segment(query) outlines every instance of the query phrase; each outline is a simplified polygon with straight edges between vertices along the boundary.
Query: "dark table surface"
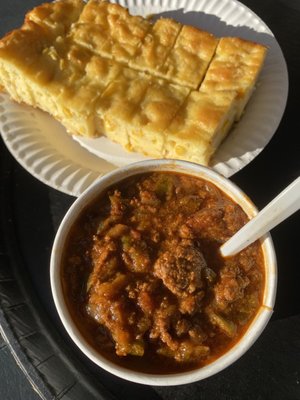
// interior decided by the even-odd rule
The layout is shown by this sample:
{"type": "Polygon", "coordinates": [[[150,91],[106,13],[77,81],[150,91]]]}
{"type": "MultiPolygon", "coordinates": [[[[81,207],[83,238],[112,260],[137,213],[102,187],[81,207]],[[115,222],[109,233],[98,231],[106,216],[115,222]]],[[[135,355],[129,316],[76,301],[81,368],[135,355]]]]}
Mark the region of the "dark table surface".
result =
{"type": "MultiPolygon", "coordinates": [[[[272,235],[277,254],[278,268],[278,289],[275,309],[271,321],[261,337],[254,345],[237,363],[215,376],[195,384],[166,388],[147,388],[114,378],[93,366],[78,353],[76,361],[66,354],[76,353],[76,350],[66,336],[56,314],[50,292],[48,266],[52,242],[58,225],[74,198],[46,186],[27,173],[10,155],[1,141],[0,151],[1,169],[1,200],[8,206],[2,213],[2,238],[13,238],[14,242],[0,246],[0,288],[2,332],[6,341],[0,338],[0,399],[7,400],[48,398],[77,399],[111,398],[110,393],[117,399],[129,399],[137,396],[146,399],[278,399],[300,399],[300,279],[299,212],[274,229],[272,235]],[[30,354],[35,342],[23,340],[36,332],[21,336],[14,329],[13,335],[6,323],[5,314],[11,306],[6,301],[12,293],[1,292],[1,282],[5,281],[4,267],[8,262],[17,271],[17,278],[24,287],[30,286],[33,295],[27,297],[30,307],[32,302],[39,318],[46,320],[43,329],[49,330],[49,340],[38,351],[45,353],[44,360],[37,362],[30,354]],[[50,361],[57,358],[51,354],[47,356],[47,346],[52,345],[51,340],[59,343],[59,353],[71,350],[63,356],[71,376],[75,376],[74,365],[78,366],[77,381],[82,380],[81,363],[89,375],[93,375],[106,388],[104,393],[99,385],[99,395],[94,391],[92,396],[81,395],[83,388],[75,384],[68,386],[69,395],[62,389],[66,373],[61,376],[55,375],[56,363],[50,361]],[[32,389],[31,383],[41,394],[32,389]],[[43,365],[47,366],[43,373],[43,365]]],[[[300,168],[299,112],[300,98],[300,0],[244,0],[245,4],[261,17],[273,32],[281,47],[287,63],[290,83],[287,107],[280,125],[271,141],[257,158],[232,178],[252,199],[260,209],[294,179],[299,176],[300,168]]],[[[37,0],[0,0],[0,35],[21,24],[25,11],[42,2],[37,0]]],[[[22,312],[18,315],[18,307],[14,306],[14,325],[24,330],[22,312]]]]}

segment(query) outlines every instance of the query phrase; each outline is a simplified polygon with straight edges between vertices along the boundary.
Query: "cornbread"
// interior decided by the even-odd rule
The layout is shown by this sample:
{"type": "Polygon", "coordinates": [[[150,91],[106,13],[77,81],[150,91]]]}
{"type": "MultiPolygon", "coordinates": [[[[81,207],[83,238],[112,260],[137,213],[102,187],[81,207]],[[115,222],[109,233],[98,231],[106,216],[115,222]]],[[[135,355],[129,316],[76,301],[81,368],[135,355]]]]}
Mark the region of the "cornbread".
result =
{"type": "Polygon", "coordinates": [[[160,158],[164,150],[164,132],[169,126],[173,118],[180,108],[189,93],[189,89],[178,85],[167,84],[162,80],[152,80],[142,100],[139,104],[130,123],[129,132],[130,149],[152,157],[160,158]]]}
{"type": "Polygon", "coordinates": [[[127,68],[124,68],[119,76],[110,83],[99,100],[97,104],[96,112],[97,128],[99,132],[103,132],[108,138],[122,145],[129,150],[130,148],[129,141],[129,137],[131,133],[130,129],[132,126],[132,120],[134,113],[146,92],[148,87],[150,84],[150,77],[127,68]]]}
{"type": "Polygon", "coordinates": [[[96,106],[99,99],[109,83],[115,79],[122,72],[122,66],[114,61],[105,58],[97,57],[83,49],[74,45],[74,49],[69,52],[69,58],[66,64],[68,70],[74,69],[75,60],[78,60],[78,53],[86,52],[88,59],[83,69],[79,69],[79,75],[74,77],[72,84],[68,91],[59,97],[59,104],[62,108],[62,112],[66,111],[75,124],[73,129],[69,129],[71,133],[76,133],[80,135],[92,137],[98,137],[95,114],[96,112],[96,106]]]}
{"type": "Polygon", "coordinates": [[[121,68],[110,60],[97,58],[90,52],[76,45],[56,39],[52,45],[47,45],[46,38],[42,36],[43,30],[35,25],[33,29],[27,29],[16,31],[13,35],[6,38],[6,46],[0,48],[1,84],[14,100],[28,104],[48,112],[61,122],[72,133],[91,137],[96,135],[94,120],[94,105],[108,83],[112,79],[118,74],[121,68]],[[39,40],[40,47],[34,45],[39,40]]]}
{"type": "Polygon", "coordinates": [[[97,54],[123,62],[128,64],[129,58],[135,54],[140,43],[145,36],[151,25],[151,22],[139,16],[131,16],[126,9],[117,4],[111,4],[103,1],[95,0],[90,0],[84,8],[77,24],[73,27],[72,32],[73,37],[76,42],[92,50],[97,54]]]}
{"type": "Polygon", "coordinates": [[[31,21],[40,26],[51,36],[56,37],[59,35],[65,35],[68,31],[72,23],[77,21],[85,4],[82,0],[66,0],[64,1],[59,1],[51,3],[45,3],[35,8],[30,12],[26,16],[26,21],[31,21]]]}
{"type": "Polygon", "coordinates": [[[236,110],[236,92],[214,92],[210,94],[194,91],[192,91],[184,105],[179,111],[168,128],[165,132],[164,155],[167,158],[183,159],[206,165],[208,164],[211,157],[214,152],[228,132],[233,122],[236,110]]]}
{"type": "Polygon", "coordinates": [[[156,22],[137,16],[130,15],[127,9],[119,5],[99,0],[60,0],[38,6],[26,15],[23,26],[5,36],[0,42],[0,85],[15,101],[39,108],[49,113],[63,124],[69,133],[93,138],[103,135],[130,151],[137,151],[152,157],[173,157],[208,164],[212,155],[230,130],[234,119],[239,119],[252,91],[264,61],[266,50],[264,46],[237,38],[217,38],[211,33],[180,23],[168,18],[160,18],[156,22]]]}
{"type": "Polygon", "coordinates": [[[195,89],[199,86],[205,74],[209,64],[213,56],[218,40],[213,34],[195,28],[191,26],[183,26],[183,27],[174,45],[161,69],[161,76],[172,82],[195,89]]]}
{"type": "Polygon", "coordinates": [[[134,57],[129,61],[129,65],[133,68],[145,71],[155,75],[158,75],[168,55],[175,43],[177,37],[182,27],[181,24],[171,19],[165,18],[160,18],[155,22],[139,47],[134,57]]]}
{"type": "Polygon", "coordinates": [[[262,45],[234,37],[228,37],[220,39],[216,52],[208,69],[204,80],[201,86],[200,90],[209,93],[216,91],[230,91],[235,90],[237,93],[237,111],[235,119],[239,120],[247,103],[253,92],[259,74],[263,65],[266,54],[266,48],[262,45]]]}

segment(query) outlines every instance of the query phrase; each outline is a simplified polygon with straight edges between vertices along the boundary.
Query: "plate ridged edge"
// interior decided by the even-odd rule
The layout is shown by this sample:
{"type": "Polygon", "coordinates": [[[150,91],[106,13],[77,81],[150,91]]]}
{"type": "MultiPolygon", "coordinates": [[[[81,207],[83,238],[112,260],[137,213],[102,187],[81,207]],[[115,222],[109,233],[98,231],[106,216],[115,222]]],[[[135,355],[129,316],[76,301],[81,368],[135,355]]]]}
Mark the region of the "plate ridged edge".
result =
{"type": "Polygon", "coordinates": [[[35,117],[35,113],[40,111],[31,110],[26,106],[13,103],[6,94],[0,94],[0,129],[5,143],[8,149],[21,165],[36,178],[51,187],[69,195],[78,196],[99,177],[102,173],[86,168],[74,160],[63,156],[63,153],[53,146],[47,141],[40,126],[39,122],[35,117]]]}

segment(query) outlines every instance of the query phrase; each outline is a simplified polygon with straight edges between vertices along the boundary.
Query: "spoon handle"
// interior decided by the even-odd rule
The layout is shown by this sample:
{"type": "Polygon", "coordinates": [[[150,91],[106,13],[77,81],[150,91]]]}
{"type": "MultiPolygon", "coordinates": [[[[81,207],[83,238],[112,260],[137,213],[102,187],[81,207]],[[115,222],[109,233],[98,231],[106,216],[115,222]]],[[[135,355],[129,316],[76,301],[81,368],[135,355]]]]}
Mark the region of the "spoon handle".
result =
{"type": "Polygon", "coordinates": [[[300,177],[298,177],[265,207],[250,221],[245,225],[220,247],[221,256],[225,257],[233,255],[240,251],[262,236],[291,215],[300,208],[300,177]]]}

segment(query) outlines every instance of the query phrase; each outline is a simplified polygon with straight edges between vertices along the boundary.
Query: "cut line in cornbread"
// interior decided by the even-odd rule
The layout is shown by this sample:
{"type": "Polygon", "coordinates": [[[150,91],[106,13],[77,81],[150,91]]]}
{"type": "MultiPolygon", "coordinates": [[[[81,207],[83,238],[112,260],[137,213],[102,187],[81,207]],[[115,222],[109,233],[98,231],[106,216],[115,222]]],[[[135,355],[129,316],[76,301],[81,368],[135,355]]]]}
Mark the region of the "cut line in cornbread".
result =
{"type": "Polygon", "coordinates": [[[164,63],[168,55],[175,43],[177,37],[182,27],[182,25],[174,20],[166,18],[159,18],[151,27],[144,39],[139,46],[135,55],[129,62],[129,66],[135,69],[146,71],[152,74],[156,75],[164,63]]]}
{"type": "Polygon", "coordinates": [[[168,158],[183,159],[206,165],[208,165],[210,158],[218,146],[228,133],[234,119],[236,102],[235,104],[236,92],[214,92],[210,94],[194,91],[192,91],[184,105],[179,111],[165,132],[164,157],[168,158]]]}
{"type": "Polygon", "coordinates": [[[126,68],[124,68],[119,76],[111,82],[103,93],[97,104],[96,110],[97,118],[97,130],[105,134],[110,139],[115,142],[119,143],[128,150],[130,149],[129,138],[131,122],[136,109],[143,98],[151,82],[151,77],[133,70],[126,68]]]}
{"type": "Polygon", "coordinates": [[[131,150],[153,157],[162,157],[164,142],[164,132],[179,109],[184,102],[190,91],[189,89],[181,86],[169,84],[162,80],[152,80],[143,98],[139,104],[128,127],[130,147],[131,150]]]}
{"type": "Polygon", "coordinates": [[[208,93],[216,91],[229,91],[233,90],[237,92],[237,111],[235,119],[239,120],[247,103],[253,92],[259,74],[263,65],[266,54],[266,47],[256,43],[238,38],[230,37],[221,38],[217,47],[215,55],[208,69],[204,80],[200,88],[201,91],[208,93]]]}
{"type": "MultiPolygon", "coordinates": [[[[91,137],[97,137],[103,134],[102,132],[97,132],[97,128],[95,118],[96,108],[97,102],[108,85],[115,80],[117,76],[121,73],[122,69],[121,65],[111,60],[102,58],[89,53],[89,58],[85,64],[80,79],[73,79],[72,86],[65,95],[59,97],[59,103],[64,111],[73,115],[69,116],[76,121],[76,131],[79,135],[91,137]]],[[[74,60],[78,60],[78,52],[87,51],[74,45],[73,51],[76,55],[74,60]]],[[[70,52],[68,55],[68,62],[71,62],[72,67],[75,63],[70,56],[74,55],[70,52]]],[[[75,132],[73,127],[71,133],[75,132]]],[[[71,72],[69,67],[70,75],[71,72]]]]}
{"type": "Polygon", "coordinates": [[[218,39],[211,33],[190,26],[184,25],[178,36],[174,46],[170,52],[164,64],[160,69],[160,76],[174,83],[189,87],[193,89],[197,89],[205,74],[208,66],[214,54],[218,41],[218,39]]]}
{"type": "Polygon", "coordinates": [[[105,1],[90,0],[84,8],[77,24],[73,25],[71,34],[74,41],[101,56],[108,58],[112,58],[127,65],[131,57],[136,53],[137,49],[147,33],[151,26],[151,22],[139,16],[134,16],[130,15],[127,9],[117,4],[109,3],[105,1]]]}

